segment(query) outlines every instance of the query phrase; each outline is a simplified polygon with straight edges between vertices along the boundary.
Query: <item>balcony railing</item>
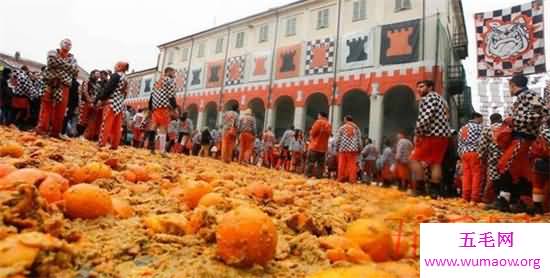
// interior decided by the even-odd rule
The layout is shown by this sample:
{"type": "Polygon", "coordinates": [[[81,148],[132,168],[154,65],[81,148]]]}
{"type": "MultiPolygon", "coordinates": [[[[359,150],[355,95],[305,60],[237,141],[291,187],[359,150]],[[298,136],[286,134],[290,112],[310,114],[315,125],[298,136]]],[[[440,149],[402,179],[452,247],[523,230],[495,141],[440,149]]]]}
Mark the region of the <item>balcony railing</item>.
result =
{"type": "Polygon", "coordinates": [[[465,59],[468,55],[468,41],[467,36],[465,32],[457,31],[453,33],[452,41],[452,45],[455,57],[458,59],[465,59]]]}
{"type": "Polygon", "coordinates": [[[447,91],[452,95],[462,94],[466,84],[466,80],[465,71],[462,65],[449,65],[447,68],[447,91]]]}

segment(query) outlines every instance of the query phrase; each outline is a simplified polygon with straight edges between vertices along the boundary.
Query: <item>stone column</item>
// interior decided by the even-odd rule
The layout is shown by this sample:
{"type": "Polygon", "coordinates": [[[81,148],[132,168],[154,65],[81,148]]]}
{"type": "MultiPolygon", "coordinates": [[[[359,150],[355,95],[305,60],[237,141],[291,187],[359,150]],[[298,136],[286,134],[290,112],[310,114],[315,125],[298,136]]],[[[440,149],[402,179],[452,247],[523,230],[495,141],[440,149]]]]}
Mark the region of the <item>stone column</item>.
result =
{"type": "Polygon", "coordinates": [[[371,93],[370,100],[370,106],[369,129],[369,136],[379,148],[382,146],[383,133],[384,127],[384,115],[383,96],[379,94],[378,87],[373,84],[373,89],[371,93]]]}
{"type": "Polygon", "coordinates": [[[217,127],[222,125],[223,111],[218,111],[217,117],[216,124],[217,127]]]}
{"type": "Polygon", "coordinates": [[[204,111],[200,111],[198,112],[197,121],[197,130],[202,130],[204,128],[206,121],[205,113],[204,111]]]}
{"type": "Polygon", "coordinates": [[[275,110],[272,108],[270,108],[266,110],[266,129],[270,127],[271,127],[273,132],[275,129],[275,110]]]}
{"type": "Polygon", "coordinates": [[[305,108],[303,107],[297,107],[295,108],[294,119],[294,124],[295,128],[304,131],[305,127],[305,108]]]}
{"type": "Polygon", "coordinates": [[[336,134],[336,133],[338,129],[341,125],[342,121],[342,105],[336,104],[332,106],[332,121],[331,126],[332,124],[333,135],[336,134]]]}

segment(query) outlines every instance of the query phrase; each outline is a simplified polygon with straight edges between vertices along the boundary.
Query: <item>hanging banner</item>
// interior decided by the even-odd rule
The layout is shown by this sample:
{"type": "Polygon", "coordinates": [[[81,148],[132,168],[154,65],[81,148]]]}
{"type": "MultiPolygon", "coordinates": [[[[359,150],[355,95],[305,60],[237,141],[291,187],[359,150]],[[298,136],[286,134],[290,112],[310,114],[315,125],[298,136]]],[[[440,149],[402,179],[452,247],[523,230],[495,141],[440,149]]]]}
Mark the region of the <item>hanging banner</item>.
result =
{"type": "Polygon", "coordinates": [[[188,86],[189,90],[202,89],[204,84],[203,75],[204,77],[204,69],[203,65],[195,65],[191,67],[191,69],[188,80],[188,86]]]}
{"type": "Polygon", "coordinates": [[[420,19],[416,19],[382,26],[381,31],[381,44],[380,63],[383,65],[409,63],[418,61],[420,30],[420,19]]]}
{"type": "Polygon", "coordinates": [[[282,79],[296,77],[300,75],[300,68],[301,58],[302,44],[295,45],[284,47],[277,49],[276,75],[276,79],[282,79]]]}
{"type": "Polygon", "coordinates": [[[225,72],[225,85],[227,86],[238,85],[244,82],[245,71],[246,61],[246,56],[237,56],[229,58],[228,59],[225,72]]]}
{"type": "Polygon", "coordinates": [[[223,72],[224,62],[225,61],[222,60],[218,61],[207,63],[207,74],[206,87],[208,88],[212,88],[221,87],[223,80],[223,75],[222,77],[223,72]]]}
{"type": "Polygon", "coordinates": [[[482,13],[477,13],[475,17],[477,48],[478,78],[511,76],[515,73],[532,74],[545,72],[544,37],[543,0],[537,0],[532,2],[503,9],[482,13]]]}
{"type": "Polygon", "coordinates": [[[324,39],[314,40],[306,42],[305,47],[305,75],[312,75],[328,73],[333,72],[334,68],[335,48],[335,42],[333,38],[326,38],[324,39]]]}
{"type": "Polygon", "coordinates": [[[176,83],[176,92],[178,93],[183,92],[185,87],[186,87],[186,84],[188,72],[186,68],[181,68],[177,70],[176,75],[176,79],[175,77],[176,83]]]}
{"type": "Polygon", "coordinates": [[[367,33],[355,33],[349,34],[345,36],[341,43],[340,51],[341,55],[340,62],[341,60],[340,67],[343,69],[351,69],[369,66],[373,66],[373,57],[372,53],[373,45],[373,36],[371,31],[367,33]]]}
{"type": "Polygon", "coordinates": [[[249,60],[249,64],[248,66],[249,70],[248,79],[250,81],[264,81],[268,80],[271,74],[272,60],[272,51],[265,51],[263,52],[259,52],[252,54],[249,60]]]}
{"type": "Polygon", "coordinates": [[[129,78],[128,83],[128,92],[129,97],[138,97],[141,91],[141,88],[142,78],[137,79],[135,78],[129,78]]]}

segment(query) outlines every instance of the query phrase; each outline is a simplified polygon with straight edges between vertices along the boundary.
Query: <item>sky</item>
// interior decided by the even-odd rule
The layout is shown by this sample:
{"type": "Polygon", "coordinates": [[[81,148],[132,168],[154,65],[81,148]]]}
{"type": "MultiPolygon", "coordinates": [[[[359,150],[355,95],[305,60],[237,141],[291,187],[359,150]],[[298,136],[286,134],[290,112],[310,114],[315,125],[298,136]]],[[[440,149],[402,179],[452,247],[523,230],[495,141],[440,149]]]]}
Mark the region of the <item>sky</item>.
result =
{"type": "Polygon", "coordinates": [[[97,68],[101,69],[112,68],[115,62],[121,60],[130,61],[131,69],[139,70],[156,66],[158,50],[157,45],[197,32],[237,19],[294,1],[293,0],[170,0],[1,0],[0,27],[0,52],[12,55],[18,50],[23,58],[44,62],[48,50],[55,49],[63,38],[69,37],[73,43],[73,52],[79,64],[88,71],[97,68]]]}
{"type": "MultiPolygon", "coordinates": [[[[56,48],[61,39],[67,37],[73,40],[73,51],[80,65],[86,70],[111,68],[116,61],[123,60],[130,61],[131,69],[140,70],[156,66],[158,50],[157,45],[234,20],[275,7],[289,3],[295,0],[179,0],[92,0],[2,0],[2,8],[0,34],[0,52],[13,55],[18,50],[22,57],[44,62],[47,50],[56,48]],[[61,16],[53,16],[59,12],[61,16]]],[[[464,62],[468,77],[468,83],[472,88],[474,96],[477,90],[476,81],[476,53],[473,14],[477,12],[483,12],[527,2],[531,0],[462,0],[469,39],[469,57],[464,62]]],[[[544,0],[546,12],[550,10],[550,0],[544,0]]],[[[550,18],[546,16],[546,29],[549,30],[550,18]]],[[[550,37],[547,35],[547,47],[550,37]]]]}

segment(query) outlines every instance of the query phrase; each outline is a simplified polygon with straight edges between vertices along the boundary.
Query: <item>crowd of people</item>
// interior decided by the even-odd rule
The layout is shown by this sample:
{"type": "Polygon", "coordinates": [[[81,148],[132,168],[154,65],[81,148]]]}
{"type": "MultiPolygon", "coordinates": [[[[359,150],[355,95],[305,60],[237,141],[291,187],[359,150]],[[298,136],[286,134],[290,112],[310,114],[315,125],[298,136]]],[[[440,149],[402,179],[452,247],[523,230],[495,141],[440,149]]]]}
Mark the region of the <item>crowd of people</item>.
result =
{"type": "Polygon", "coordinates": [[[3,69],[0,85],[0,123],[34,131],[39,134],[56,138],[79,137],[98,142],[99,147],[117,148],[121,143],[163,154],[169,152],[215,158],[228,163],[236,162],[304,174],[308,177],[335,178],[341,182],[354,183],[361,182],[383,186],[394,185],[412,195],[428,195],[433,198],[461,196],[466,202],[487,203],[487,208],[504,211],[543,213],[549,209],[550,152],[549,93],[543,98],[527,88],[527,77],[518,74],[509,80],[510,91],[516,99],[509,115],[491,114],[490,125],[484,126],[482,114],[474,113],[471,120],[457,132],[450,128],[448,107],[444,98],[436,92],[432,81],[425,80],[417,82],[417,90],[420,97],[416,127],[413,135],[402,132],[383,140],[382,149],[371,138],[365,138],[351,115],[345,116],[343,123],[334,133],[326,112],[320,112],[310,130],[300,130],[290,126],[278,139],[270,126],[262,132],[249,108],[240,112],[237,104],[222,115],[221,127],[197,129],[187,112],[181,111],[176,102],[175,69],[167,67],[154,85],[147,109],[135,109],[125,106],[128,84],[126,76],[129,66],[127,62],[117,62],[113,72],[93,70],[88,80],[80,84],[76,81],[79,69],[71,52],[71,41],[65,38],[58,49],[48,52],[47,65],[39,72],[31,72],[25,67],[13,70],[3,69]]]}

